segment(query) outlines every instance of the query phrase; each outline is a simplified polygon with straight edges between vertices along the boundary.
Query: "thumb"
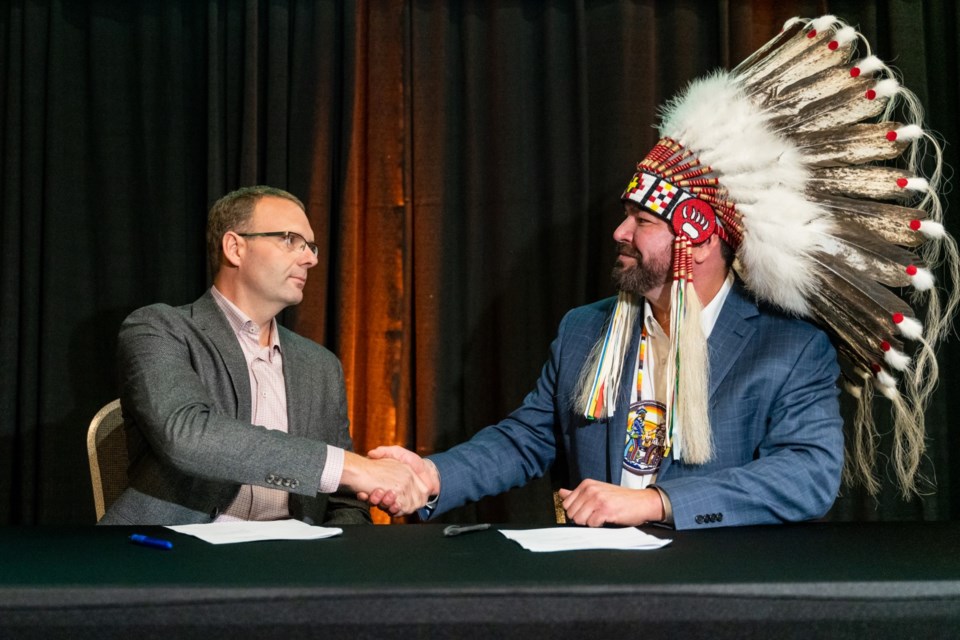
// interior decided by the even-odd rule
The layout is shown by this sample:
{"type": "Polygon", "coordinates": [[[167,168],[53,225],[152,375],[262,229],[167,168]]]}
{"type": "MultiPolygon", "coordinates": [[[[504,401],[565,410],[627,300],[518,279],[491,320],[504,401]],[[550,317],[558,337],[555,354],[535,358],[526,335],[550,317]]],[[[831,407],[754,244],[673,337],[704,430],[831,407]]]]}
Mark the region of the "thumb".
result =
{"type": "Polygon", "coordinates": [[[368,451],[367,456],[372,459],[381,459],[387,456],[386,447],[380,446],[368,451]]]}

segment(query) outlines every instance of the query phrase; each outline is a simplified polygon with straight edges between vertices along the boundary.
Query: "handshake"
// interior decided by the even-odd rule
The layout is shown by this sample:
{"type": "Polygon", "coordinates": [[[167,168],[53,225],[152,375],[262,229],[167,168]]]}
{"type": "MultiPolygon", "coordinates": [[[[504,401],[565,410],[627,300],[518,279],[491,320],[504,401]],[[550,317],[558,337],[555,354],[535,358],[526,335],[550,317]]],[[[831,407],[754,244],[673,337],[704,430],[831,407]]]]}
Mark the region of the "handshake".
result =
{"type": "Polygon", "coordinates": [[[394,516],[411,514],[425,505],[430,497],[438,494],[440,489],[439,473],[433,463],[400,446],[382,446],[370,451],[367,458],[351,452],[345,452],[344,466],[340,488],[356,493],[358,498],[394,516]]]}

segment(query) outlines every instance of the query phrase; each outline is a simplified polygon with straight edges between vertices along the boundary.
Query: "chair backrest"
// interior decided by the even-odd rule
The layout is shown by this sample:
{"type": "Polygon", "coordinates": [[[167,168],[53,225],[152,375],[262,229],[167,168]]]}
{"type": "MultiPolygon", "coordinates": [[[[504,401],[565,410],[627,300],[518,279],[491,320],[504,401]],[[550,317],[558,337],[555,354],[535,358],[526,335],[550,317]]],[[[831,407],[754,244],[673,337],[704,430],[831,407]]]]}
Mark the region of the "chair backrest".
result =
{"type": "Polygon", "coordinates": [[[119,496],[128,485],[127,467],[128,463],[128,454],[126,446],[126,439],[119,398],[104,406],[92,419],[88,429],[87,440],[87,448],[97,521],[102,518],[106,510],[119,496]]]}

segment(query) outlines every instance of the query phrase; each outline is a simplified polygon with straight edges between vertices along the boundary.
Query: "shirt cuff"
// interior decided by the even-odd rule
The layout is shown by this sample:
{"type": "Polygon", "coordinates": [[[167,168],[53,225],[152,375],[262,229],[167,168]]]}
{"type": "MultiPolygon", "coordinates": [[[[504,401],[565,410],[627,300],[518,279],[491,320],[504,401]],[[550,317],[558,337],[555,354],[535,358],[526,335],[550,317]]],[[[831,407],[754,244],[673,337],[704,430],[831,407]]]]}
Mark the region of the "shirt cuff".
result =
{"type": "Polygon", "coordinates": [[[329,445],[327,445],[327,453],[326,462],[321,475],[318,493],[335,493],[339,487],[343,471],[345,454],[343,449],[329,445]]]}
{"type": "Polygon", "coordinates": [[[660,521],[664,524],[672,526],[674,525],[674,520],[671,501],[669,497],[665,491],[659,487],[655,485],[651,487],[657,490],[662,502],[664,513],[664,518],[660,521]]]}
{"type": "Polygon", "coordinates": [[[424,507],[428,513],[432,513],[436,508],[439,500],[440,490],[440,474],[434,462],[428,458],[423,458],[424,462],[431,467],[436,474],[438,479],[438,492],[434,495],[428,496],[428,500],[424,507]]]}

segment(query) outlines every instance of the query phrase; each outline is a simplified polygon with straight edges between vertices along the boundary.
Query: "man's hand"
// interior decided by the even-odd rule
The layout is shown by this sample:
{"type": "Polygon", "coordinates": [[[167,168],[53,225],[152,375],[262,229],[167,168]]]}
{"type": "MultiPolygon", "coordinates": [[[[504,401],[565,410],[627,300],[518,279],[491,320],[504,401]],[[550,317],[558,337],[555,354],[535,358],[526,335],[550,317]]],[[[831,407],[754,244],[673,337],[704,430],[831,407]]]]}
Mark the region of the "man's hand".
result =
{"type": "Polygon", "coordinates": [[[369,495],[379,492],[390,496],[390,514],[395,515],[406,515],[414,512],[426,504],[429,493],[427,487],[410,466],[396,460],[388,458],[377,460],[367,458],[348,451],[345,455],[343,474],[341,478],[341,486],[356,493],[361,500],[366,500],[369,495]]]}
{"type": "MultiPolygon", "coordinates": [[[[427,496],[433,496],[440,492],[440,478],[435,466],[430,461],[423,458],[413,452],[398,446],[382,446],[369,451],[368,455],[371,459],[380,460],[392,459],[408,466],[419,478],[427,488],[427,496]]],[[[358,498],[378,507],[391,515],[400,515],[404,511],[397,506],[397,496],[392,492],[384,488],[378,488],[368,494],[358,494],[358,498]]]]}
{"type": "Polygon", "coordinates": [[[664,517],[664,507],[657,489],[633,489],[589,479],[584,481],[573,491],[561,488],[558,492],[569,520],[581,525],[599,527],[608,524],[635,526],[654,521],[661,521],[664,517]]]}

